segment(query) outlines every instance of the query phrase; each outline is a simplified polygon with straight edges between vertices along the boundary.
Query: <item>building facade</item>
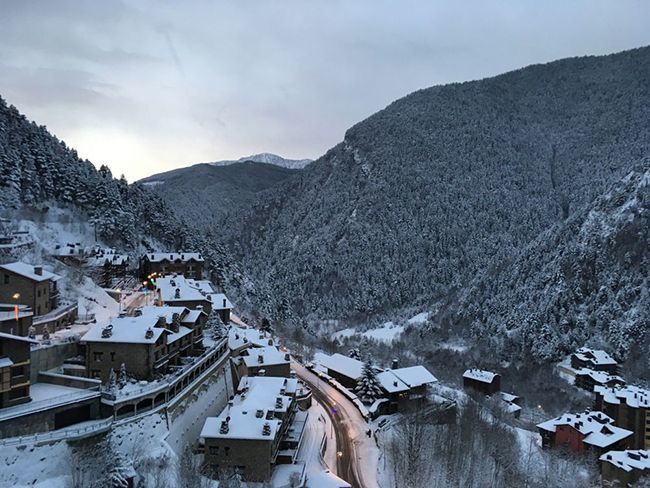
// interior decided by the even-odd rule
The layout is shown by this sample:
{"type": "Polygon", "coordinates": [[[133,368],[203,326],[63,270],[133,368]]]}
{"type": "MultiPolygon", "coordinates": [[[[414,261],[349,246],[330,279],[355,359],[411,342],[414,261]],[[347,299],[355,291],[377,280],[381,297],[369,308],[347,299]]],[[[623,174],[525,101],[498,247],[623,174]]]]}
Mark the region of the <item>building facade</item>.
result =
{"type": "Polygon", "coordinates": [[[8,334],[17,335],[23,337],[27,337],[29,333],[29,330],[33,323],[33,312],[27,305],[0,304],[0,331],[8,334]]]}
{"type": "Polygon", "coordinates": [[[501,378],[499,374],[488,371],[477,369],[469,369],[464,372],[463,377],[463,386],[465,390],[472,390],[489,396],[501,391],[501,378]]]}
{"type": "Polygon", "coordinates": [[[166,253],[159,252],[145,254],[140,258],[139,267],[140,278],[144,279],[153,274],[161,275],[174,274],[174,273],[182,275],[186,278],[190,278],[199,280],[203,277],[204,260],[200,253],[190,252],[166,253]]]}
{"type": "Polygon", "coordinates": [[[601,386],[594,387],[595,397],[594,407],[598,410],[602,411],[614,420],[615,425],[630,430],[634,433],[630,446],[634,449],[643,449],[650,450],[650,391],[633,385],[610,388],[601,386]]]}
{"type": "Polygon", "coordinates": [[[43,269],[43,265],[31,265],[19,262],[0,265],[0,302],[24,304],[31,308],[35,316],[44,315],[57,308],[58,304],[59,291],[57,286],[60,276],[43,269]]]}
{"type": "Polygon", "coordinates": [[[631,486],[638,482],[641,478],[650,476],[650,450],[629,450],[625,451],[611,451],[604,454],[599,458],[601,471],[602,482],[603,486],[613,486],[624,487],[631,486]]]}
{"type": "Polygon", "coordinates": [[[30,400],[30,368],[31,364],[30,357],[31,345],[37,342],[20,336],[3,333],[0,333],[0,408],[10,407],[31,401],[30,400]]]}

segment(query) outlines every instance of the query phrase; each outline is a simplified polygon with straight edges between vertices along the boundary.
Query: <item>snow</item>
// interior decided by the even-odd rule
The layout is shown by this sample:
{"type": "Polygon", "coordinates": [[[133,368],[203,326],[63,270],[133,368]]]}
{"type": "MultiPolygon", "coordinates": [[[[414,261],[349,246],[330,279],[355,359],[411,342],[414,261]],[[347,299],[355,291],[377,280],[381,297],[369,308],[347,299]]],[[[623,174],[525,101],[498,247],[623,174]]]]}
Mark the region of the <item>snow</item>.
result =
{"type": "Polygon", "coordinates": [[[245,346],[265,347],[271,345],[275,345],[274,339],[268,334],[254,328],[234,327],[229,328],[229,338],[228,343],[229,347],[233,352],[245,346]]]}
{"type": "Polygon", "coordinates": [[[595,350],[588,348],[584,347],[577,350],[574,354],[576,357],[582,361],[589,362],[596,366],[605,366],[616,365],[617,363],[609,354],[604,351],[600,350],[595,350]]]}
{"type": "Polygon", "coordinates": [[[486,383],[491,383],[494,379],[496,375],[495,373],[488,371],[476,369],[469,369],[464,372],[463,377],[466,378],[475,380],[486,383]]]}
{"type": "MultiPolygon", "coordinates": [[[[390,370],[388,370],[377,374],[377,378],[381,386],[384,390],[390,394],[409,390],[409,386],[405,383],[390,370]]],[[[369,411],[373,411],[372,407],[369,411]]]]}
{"type": "Polygon", "coordinates": [[[429,312],[422,312],[407,320],[407,323],[413,325],[420,325],[426,323],[429,317],[429,312]]]}
{"type": "Polygon", "coordinates": [[[389,371],[411,388],[415,388],[424,385],[434,383],[438,381],[426,368],[420,365],[415,366],[395,369],[389,371]]]}
{"type": "Polygon", "coordinates": [[[24,342],[28,342],[33,344],[37,344],[39,342],[26,337],[18,336],[11,334],[0,332],[0,338],[24,342]]]}
{"type": "Polygon", "coordinates": [[[191,252],[168,253],[162,252],[156,253],[148,253],[145,255],[150,262],[160,262],[164,260],[173,261],[188,262],[192,260],[199,262],[203,262],[204,260],[199,253],[191,252]]]}
{"type": "Polygon", "coordinates": [[[201,302],[209,299],[200,290],[193,286],[182,276],[178,275],[171,276],[159,277],[156,280],[156,284],[157,290],[160,294],[160,298],[163,303],[178,301],[182,301],[186,302],[191,301],[196,301],[201,302]]]}
{"type": "Polygon", "coordinates": [[[625,384],[623,378],[617,375],[611,375],[605,372],[601,371],[597,371],[587,368],[582,368],[576,371],[576,376],[589,376],[597,383],[604,385],[611,382],[616,382],[620,384],[625,384]]]}
{"type": "Polygon", "coordinates": [[[94,315],[94,319],[100,322],[106,322],[110,321],[112,317],[116,317],[119,313],[119,303],[109,296],[106,291],[96,285],[91,279],[86,277],[82,281],[80,285],[76,287],[74,291],[78,297],[78,302],[79,318],[82,319],[86,316],[94,315]]]}
{"type": "Polygon", "coordinates": [[[265,347],[250,349],[248,350],[249,354],[241,357],[247,368],[282,364],[288,364],[290,360],[287,353],[281,352],[274,346],[265,346],[265,347]]]}
{"type": "Polygon", "coordinates": [[[47,400],[71,394],[80,393],[84,393],[89,390],[63,386],[54,384],[37,382],[30,385],[30,396],[33,402],[37,402],[47,400]]]}
{"type": "MultiPolygon", "coordinates": [[[[7,303],[0,303],[0,322],[7,321],[14,321],[16,318],[15,308],[15,304],[7,303]]],[[[25,305],[18,305],[18,319],[28,317],[34,315],[32,309],[25,305]]]]}
{"type": "Polygon", "coordinates": [[[392,322],[386,322],[379,327],[360,332],[353,328],[347,328],[336,332],[331,335],[332,340],[352,337],[353,335],[358,334],[364,337],[386,343],[390,343],[397,339],[404,331],[404,326],[395,324],[392,322]]]}
{"type": "Polygon", "coordinates": [[[138,317],[118,317],[113,319],[111,324],[95,324],[81,339],[82,342],[97,342],[154,344],[162,334],[168,332],[167,329],[160,327],[155,327],[158,318],[147,315],[143,315],[138,317]],[[112,331],[107,337],[103,337],[103,330],[108,327],[112,327],[112,331]],[[151,333],[147,334],[149,330],[151,333]]]}
{"type": "Polygon", "coordinates": [[[40,282],[51,280],[54,281],[61,279],[61,276],[44,269],[43,265],[33,265],[18,261],[16,262],[0,265],[0,268],[14,273],[29,279],[33,281],[40,282]],[[38,267],[42,268],[41,274],[37,274],[35,270],[38,267]]]}
{"type": "Polygon", "coordinates": [[[607,462],[613,465],[617,468],[629,472],[633,470],[646,471],[650,470],[650,450],[627,450],[625,451],[610,451],[600,456],[599,460],[602,462],[607,462]]]}
{"type": "Polygon", "coordinates": [[[603,396],[603,401],[608,404],[619,405],[623,400],[629,407],[636,408],[650,408],[650,390],[644,389],[640,387],[632,385],[628,385],[623,387],[618,387],[612,388],[604,386],[596,385],[594,389],[594,392],[603,396]]]}
{"type": "Polygon", "coordinates": [[[14,364],[12,360],[10,358],[6,357],[0,357],[0,368],[6,368],[11,366],[14,364]]]}
{"type": "Polygon", "coordinates": [[[351,485],[340,478],[334,474],[330,470],[326,470],[310,475],[307,481],[306,488],[351,488],[351,485]]]}

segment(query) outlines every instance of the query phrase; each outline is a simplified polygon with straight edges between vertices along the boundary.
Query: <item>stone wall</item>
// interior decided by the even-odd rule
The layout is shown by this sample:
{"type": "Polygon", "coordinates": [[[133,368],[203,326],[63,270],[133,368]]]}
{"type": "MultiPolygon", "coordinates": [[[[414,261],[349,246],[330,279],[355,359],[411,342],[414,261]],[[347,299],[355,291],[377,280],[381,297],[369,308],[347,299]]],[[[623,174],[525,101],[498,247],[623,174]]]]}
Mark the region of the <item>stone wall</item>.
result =
{"type": "Polygon", "coordinates": [[[38,372],[45,371],[52,369],[61,365],[65,359],[79,355],[79,343],[62,343],[46,347],[40,347],[31,351],[31,375],[30,380],[33,384],[38,381],[38,372]]]}

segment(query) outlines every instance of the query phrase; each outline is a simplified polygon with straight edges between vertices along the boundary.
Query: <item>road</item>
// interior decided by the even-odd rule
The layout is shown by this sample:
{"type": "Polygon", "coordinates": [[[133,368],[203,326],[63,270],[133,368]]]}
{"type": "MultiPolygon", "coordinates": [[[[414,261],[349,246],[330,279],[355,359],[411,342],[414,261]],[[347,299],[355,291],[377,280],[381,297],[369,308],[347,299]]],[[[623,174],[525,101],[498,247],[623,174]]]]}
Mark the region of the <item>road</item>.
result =
{"type": "Polygon", "coordinates": [[[298,377],[311,388],[314,399],[321,404],[329,416],[334,427],[337,448],[339,453],[337,457],[337,475],[345,480],[355,488],[374,488],[378,486],[376,475],[376,456],[371,455],[377,450],[373,440],[367,437],[366,433],[368,426],[358,409],[345,396],[300,364],[294,361],[292,365],[298,377]]]}

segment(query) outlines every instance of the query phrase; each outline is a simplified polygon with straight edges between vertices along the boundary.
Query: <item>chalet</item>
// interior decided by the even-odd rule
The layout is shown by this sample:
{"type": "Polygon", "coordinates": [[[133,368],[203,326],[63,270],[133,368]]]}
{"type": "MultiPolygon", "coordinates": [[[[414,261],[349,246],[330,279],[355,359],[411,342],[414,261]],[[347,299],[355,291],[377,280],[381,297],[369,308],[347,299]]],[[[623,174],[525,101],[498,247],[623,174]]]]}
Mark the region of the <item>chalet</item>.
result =
{"type": "Polygon", "coordinates": [[[251,327],[231,327],[228,332],[229,337],[228,344],[232,357],[241,355],[243,351],[249,348],[261,348],[269,346],[278,346],[275,340],[270,334],[251,327]]]}
{"type": "Polygon", "coordinates": [[[84,264],[86,268],[90,271],[94,278],[103,286],[108,287],[112,286],[113,280],[123,278],[128,275],[130,261],[128,255],[118,253],[113,249],[107,249],[96,247],[91,250],[85,259],[84,264]]]}
{"type": "Polygon", "coordinates": [[[44,269],[42,265],[31,265],[20,262],[0,265],[0,302],[24,304],[31,308],[35,316],[45,315],[57,308],[59,295],[57,284],[61,277],[44,269]]]}
{"type": "Polygon", "coordinates": [[[239,378],[244,376],[253,377],[257,376],[286,377],[290,377],[290,354],[280,351],[276,346],[265,346],[245,349],[241,355],[232,359],[233,367],[237,370],[239,378]]]}
{"type": "Polygon", "coordinates": [[[542,441],[543,447],[566,447],[575,453],[580,454],[591,451],[598,455],[610,450],[625,449],[632,438],[633,432],[614,425],[614,420],[601,412],[587,412],[572,414],[565,414],[537,425],[542,441]]]}
{"type": "Polygon", "coordinates": [[[307,412],[298,412],[296,396],[298,389],[298,381],[293,378],[264,377],[243,378],[234,397],[218,417],[207,417],[200,435],[200,443],[204,451],[204,462],[208,470],[215,475],[224,470],[236,468],[245,480],[251,482],[263,482],[270,479],[273,467],[281,458],[289,456],[288,463],[294,456],[301,443],[307,418],[307,412]]]}
{"type": "Polygon", "coordinates": [[[25,305],[9,304],[0,304],[0,332],[26,337],[29,335],[29,330],[33,323],[33,315],[32,309],[25,305]]]}
{"type": "Polygon", "coordinates": [[[513,394],[504,392],[500,392],[500,396],[503,403],[504,410],[516,418],[519,418],[521,413],[522,408],[521,404],[522,402],[522,398],[513,394]]]}
{"type": "Polygon", "coordinates": [[[176,273],[188,278],[200,280],[203,274],[204,260],[200,253],[192,252],[186,252],[170,253],[159,252],[145,254],[140,258],[139,271],[142,280],[153,274],[163,275],[176,273]]]}
{"type": "Polygon", "coordinates": [[[203,312],[190,310],[183,307],[142,307],[142,315],[135,317],[120,317],[113,319],[112,324],[94,325],[81,339],[81,343],[85,345],[86,353],[86,370],[89,377],[106,381],[112,369],[118,372],[123,362],[128,374],[139,379],[151,379],[166,372],[169,366],[178,364],[181,357],[202,353],[203,328],[207,317],[203,312]]]}
{"type": "Polygon", "coordinates": [[[322,353],[315,354],[315,360],[326,373],[337,381],[346,388],[353,390],[356,388],[358,380],[361,378],[364,365],[362,361],[337,353],[330,356],[322,353]]]}
{"type": "Polygon", "coordinates": [[[611,388],[597,385],[594,389],[595,395],[595,408],[605,413],[612,418],[617,426],[633,431],[634,435],[630,443],[630,448],[650,450],[650,390],[631,385],[611,388]]]}
{"type": "Polygon", "coordinates": [[[206,297],[208,298],[211,304],[211,310],[218,313],[223,323],[227,325],[230,323],[230,316],[233,306],[225,294],[215,291],[212,283],[208,280],[201,280],[187,279],[188,286],[196,289],[206,297]]]}
{"type": "Polygon", "coordinates": [[[571,368],[578,370],[583,368],[587,368],[593,370],[606,372],[612,374],[616,374],[618,371],[618,364],[607,352],[600,350],[594,350],[583,346],[571,355],[571,368]]]}
{"type": "Polygon", "coordinates": [[[411,367],[389,369],[377,374],[377,378],[388,401],[387,405],[382,413],[390,414],[410,408],[413,404],[426,398],[427,390],[427,386],[439,381],[423,366],[413,366],[411,367]]]}
{"type": "Polygon", "coordinates": [[[212,309],[212,297],[198,288],[192,281],[185,278],[181,275],[169,275],[171,276],[160,277],[155,280],[159,305],[180,306],[187,307],[193,309],[200,309],[209,314],[212,309]]]}
{"type": "Polygon", "coordinates": [[[37,342],[27,338],[2,332],[0,335],[0,409],[28,402],[31,400],[30,395],[30,371],[31,345],[37,342]]]}
{"type": "Polygon", "coordinates": [[[650,476],[650,450],[627,450],[625,451],[610,451],[600,456],[599,460],[600,464],[603,486],[617,486],[624,487],[631,486],[638,482],[642,477],[650,476]]]}
{"type": "Polygon", "coordinates": [[[590,391],[594,391],[594,387],[598,386],[612,387],[619,386],[627,384],[622,377],[602,371],[593,370],[588,368],[582,368],[577,370],[575,376],[575,385],[580,388],[590,391]]]}
{"type": "Polygon", "coordinates": [[[81,265],[84,260],[85,250],[80,242],[73,243],[67,243],[63,245],[59,244],[56,245],[53,253],[53,257],[67,265],[81,265]]]}
{"type": "Polygon", "coordinates": [[[500,391],[501,387],[501,378],[499,374],[488,371],[477,369],[469,369],[464,372],[463,377],[463,385],[465,390],[473,390],[481,393],[485,395],[491,395],[500,391]]]}

